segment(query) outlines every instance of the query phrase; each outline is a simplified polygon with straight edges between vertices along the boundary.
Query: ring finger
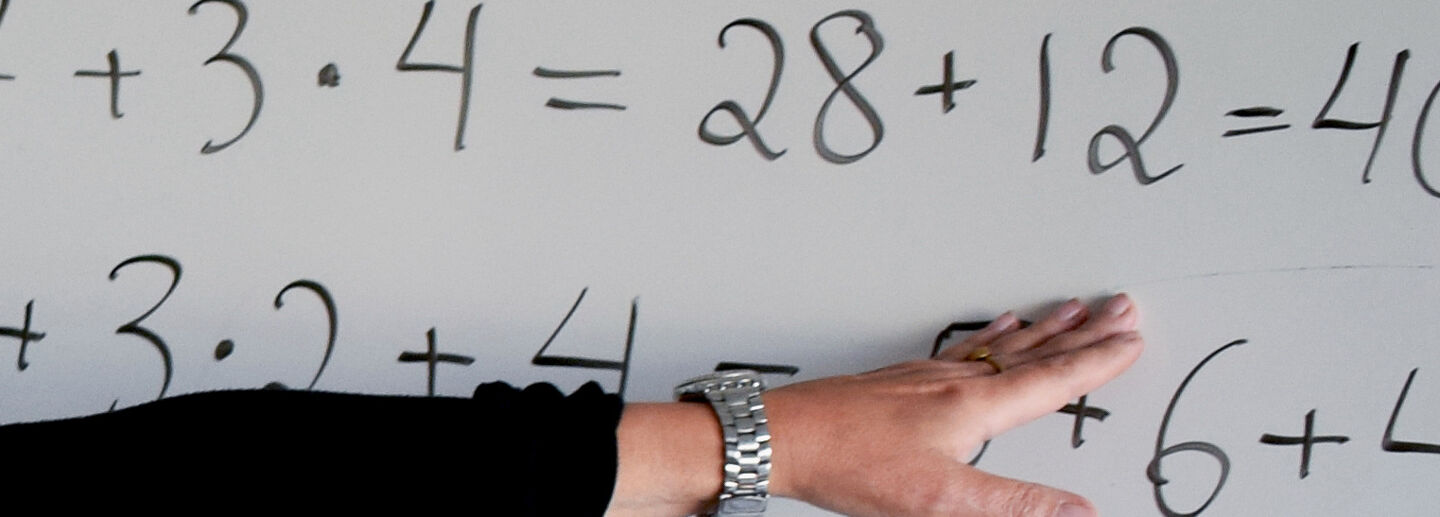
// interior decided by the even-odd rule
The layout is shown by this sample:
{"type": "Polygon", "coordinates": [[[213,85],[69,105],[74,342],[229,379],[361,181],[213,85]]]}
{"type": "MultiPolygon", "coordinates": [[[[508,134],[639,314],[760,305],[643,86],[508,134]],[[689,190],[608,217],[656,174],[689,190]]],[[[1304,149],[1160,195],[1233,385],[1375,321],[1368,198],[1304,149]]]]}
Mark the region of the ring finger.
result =
{"type": "Polygon", "coordinates": [[[990,347],[997,339],[1020,329],[1021,323],[1012,312],[1006,312],[992,321],[984,328],[968,336],[961,342],[938,353],[934,359],[957,361],[963,361],[971,354],[982,347],[990,347]]]}

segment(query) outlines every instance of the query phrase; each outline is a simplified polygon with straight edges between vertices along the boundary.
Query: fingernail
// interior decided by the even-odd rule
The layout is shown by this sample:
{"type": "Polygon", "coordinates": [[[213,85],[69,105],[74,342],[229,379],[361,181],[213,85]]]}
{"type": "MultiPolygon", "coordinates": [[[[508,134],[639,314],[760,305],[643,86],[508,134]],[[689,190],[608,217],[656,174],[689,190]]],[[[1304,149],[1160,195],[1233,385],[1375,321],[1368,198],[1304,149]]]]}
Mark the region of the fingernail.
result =
{"type": "Polygon", "coordinates": [[[1055,517],[1094,517],[1098,514],[1092,509],[1085,506],[1070,503],[1066,503],[1061,505],[1055,514],[1055,517]]]}
{"type": "Polygon", "coordinates": [[[1112,317],[1118,316],[1131,309],[1132,303],[1127,295],[1121,294],[1113,297],[1107,302],[1102,309],[1105,314],[1112,317]]]}
{"type": "Polygon", "coordinates": [[[984,331],[993,332],[1004,330],[1014,325],[1017,321],[1015,316],[1010,312],[1006,312],[989,323],[984,331]]]}
{"type": "Polygon", "coordinates": [[[1078,301],[1080,300],[1072,298],[1056,310],[1056,316],[1063,321],[1069,321],[1078,317],[1084,306],[1078,301]]]}

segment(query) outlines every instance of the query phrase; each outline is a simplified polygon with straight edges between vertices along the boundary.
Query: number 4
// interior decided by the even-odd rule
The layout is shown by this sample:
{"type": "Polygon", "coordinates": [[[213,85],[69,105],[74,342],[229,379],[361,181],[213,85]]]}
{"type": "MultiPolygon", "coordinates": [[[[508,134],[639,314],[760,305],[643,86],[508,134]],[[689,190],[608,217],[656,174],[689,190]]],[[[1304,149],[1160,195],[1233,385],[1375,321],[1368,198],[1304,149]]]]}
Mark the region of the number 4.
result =
{"type": "Polygon", "coordinates": [[[1362,183],[1370,183],[1369,177],[1376,155],[1385,135],[1395,104],[1398,90],[1409,55],[1409,50],[1400,51],[1396,56],[1391,75],[1386,99],[1380,120],[1373,122],[1358,122],[1328,118],[1329,113],[1345,86],[1356,57],[1359,42],[1350,45],[1338,80],[1327,101],[1312,123],[1312,127],[1316,129],[1363,130],[1376,129],[1376,136],[1362,175],[1362,183]]]}
{"type": "Polygon", "coordinates": [[[434,6],[434,1],[430,0],[424,5],[420,19],[412,36],[397,62],[396,69],[402,72],[421,72],[425,71],[457,73],[461,74],[461,86],[460,105],[454,144],[454,148],[457,152],[464,149],[464,134],[468,117],[473,76],[473,61],[475,33],[478,15],[483,4],[477,4],[469,13],[466,27],[462,66],[427,63],[410,63],[410,56],[426,26],[434,6]]]}
{"type": "Polygon", "coordinates": [[[544,353],[560,333],[579,307],[588,291],[587,286],[581,292],[572,306],[559,324],[532,359],[531,364],[538,366],[552,366],[612,370],[620,371],[620,377],[618,394],[623,396],[626,388],[628,377],[636,325],[638,306],[638,299],[632,300],[623,357],[622,361],[605,360],[564,356],[545,356],[544,353]]]}

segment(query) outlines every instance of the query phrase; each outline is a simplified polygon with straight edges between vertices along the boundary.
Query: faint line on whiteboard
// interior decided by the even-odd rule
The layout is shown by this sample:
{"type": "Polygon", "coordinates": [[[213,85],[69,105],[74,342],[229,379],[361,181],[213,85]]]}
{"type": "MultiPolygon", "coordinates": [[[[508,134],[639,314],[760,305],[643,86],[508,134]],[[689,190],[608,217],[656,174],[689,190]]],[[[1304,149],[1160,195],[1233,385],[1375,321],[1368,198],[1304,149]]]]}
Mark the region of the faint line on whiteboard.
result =
{"type": "Polygon", "coordinates": [[[1428,271],[1440,269],[1440,266],[1428,264],[1396,265],[1376,264],[1356,264],[1351,265],[1310,266],[1234,271],[1228,271],[1196,274],[1147,280],[1118,286],[1117,290],[1145,285],[1186,280],[1264,274],[1364,270],[1417,270],[1428,271]]]}

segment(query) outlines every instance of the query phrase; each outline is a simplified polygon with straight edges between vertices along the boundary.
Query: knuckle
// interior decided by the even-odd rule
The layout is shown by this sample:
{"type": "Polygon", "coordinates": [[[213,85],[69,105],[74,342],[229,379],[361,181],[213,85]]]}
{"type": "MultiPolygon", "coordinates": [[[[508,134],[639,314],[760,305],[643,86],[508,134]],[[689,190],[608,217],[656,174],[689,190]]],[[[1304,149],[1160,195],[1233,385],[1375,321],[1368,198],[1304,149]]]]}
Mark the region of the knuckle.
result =
{"type": "Polygon", "coordinates": [[[1019,330],[1000,337],[991,348],[1000,349],[1021,349],[1028,348],[1035,343],[1040,341],[1051,334],[1038,325],[1019,330]]]}
{"type": "Polygon", "coordinates": [[[1049,515],[1044,511],[1050,508],[1050,499],[1048,490],[1038,485],[1026,483],[1018,486],[1002,497],[999,506],[1003,515],[1018,516],[1032,516],[1049,515]]]}
{"type": "Polygon", "coordinates": [[[938,379],[932,385],[932,393],[946,403],[952,404],[965,401],[972,397],[971,391],[965,384],[956,379],[938,379]]]}

